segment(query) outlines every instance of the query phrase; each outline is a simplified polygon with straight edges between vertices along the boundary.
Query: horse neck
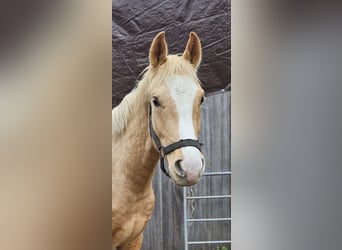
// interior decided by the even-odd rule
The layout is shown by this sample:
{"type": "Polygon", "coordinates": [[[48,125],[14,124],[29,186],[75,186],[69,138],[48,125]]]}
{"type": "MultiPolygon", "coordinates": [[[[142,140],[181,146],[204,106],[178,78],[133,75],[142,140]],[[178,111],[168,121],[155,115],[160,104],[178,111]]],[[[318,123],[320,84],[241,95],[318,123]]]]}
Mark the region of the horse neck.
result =
{"type": "Polygon", "coordinates": [[[122,138],[121,142],[125,145],[123,153],[124,155],[124,162],[120,165],[125,169],[120,169],[125,172],[126,181],[130,189],[135,192],[143,192],[144,190],[152,188],[152,179],[159,157],[159,155],[153,144],[152,140],[149,134],[148,121],[148,103],[137,105],[133,105],[137,108],[135,110],[131,110],[131,114],[127,125],[125,133],[122,138]]]}

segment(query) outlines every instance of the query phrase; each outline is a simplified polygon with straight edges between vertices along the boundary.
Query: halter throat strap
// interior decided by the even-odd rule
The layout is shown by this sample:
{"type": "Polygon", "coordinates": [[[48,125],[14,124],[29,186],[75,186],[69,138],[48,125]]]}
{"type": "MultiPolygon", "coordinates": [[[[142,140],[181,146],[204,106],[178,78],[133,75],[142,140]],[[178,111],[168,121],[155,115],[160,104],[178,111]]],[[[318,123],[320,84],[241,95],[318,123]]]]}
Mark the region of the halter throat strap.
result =
{"type": "Polygon", "coordinates": [[[165,147],[161,144],[160,140],[153,127],[152,120],[152,108],[150,104],[149,106],[149,129],[150,135],[155,144],[159,151],[160,157],[160,165],[161,169],[165,175],[171,178],[171,177],[168,170],[166,170],[164,163],[164,159],[166,155],[179,148],[186,147],[190,146],[195,147],[201,151],[201,144],[198,140],[188,139],[182,139],[165,147]]]}

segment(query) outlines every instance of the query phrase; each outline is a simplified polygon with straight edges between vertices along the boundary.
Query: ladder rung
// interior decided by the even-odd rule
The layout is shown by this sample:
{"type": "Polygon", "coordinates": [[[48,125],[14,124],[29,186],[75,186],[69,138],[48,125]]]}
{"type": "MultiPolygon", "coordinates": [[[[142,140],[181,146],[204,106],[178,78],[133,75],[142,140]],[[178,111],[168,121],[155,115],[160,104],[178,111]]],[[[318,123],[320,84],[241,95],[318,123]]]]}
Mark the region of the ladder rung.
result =
{"type": "Polygon", "coordinates": [[[231,175],[231,171],[226,171],[228,172],[206,172],[201,175],[203,176],[212,176],[227,175],[231,175]]]}
{"type": "Polygon", "coordinates": [[[231,195],[215,195],[211,196],[195,196],[187,197],[185,198],[189,200],[194,199],[210,199],[225,198],[231,198],[231,195]]]}
{"type": "Polygon", "coordinates": [[[231,221],[231,218],[199,218],[197,219],[187,219],[188,222],[199,222],[214,221],[231,221]]]}
{"type": "Polygon", "coordinates": [[[223,240],[221,241],[191,241],[187,242],[188,245],[199,244],[218,244],[227,243],[231,243],[231,240],[223,240]]]}

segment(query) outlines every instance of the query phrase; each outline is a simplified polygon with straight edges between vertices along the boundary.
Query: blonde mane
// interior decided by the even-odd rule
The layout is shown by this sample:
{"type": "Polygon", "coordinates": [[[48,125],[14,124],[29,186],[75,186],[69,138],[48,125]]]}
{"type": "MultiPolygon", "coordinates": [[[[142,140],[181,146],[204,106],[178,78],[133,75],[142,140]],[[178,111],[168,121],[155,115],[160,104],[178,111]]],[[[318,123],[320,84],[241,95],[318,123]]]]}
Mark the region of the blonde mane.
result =
{"type": "Polygon", "coordinates": [[[184,59],[184,57],[179,55],[168,55],[165,63],[155,68],[149,66],[141,73],[143,74],[142,79],[138,82],[137,87],[133,89],[130,93],[126,95],[119,105],[115,107],[112,111],[112,134],[123,134],[129,120],[130,115],[135,108],[144,107],[147,105],[149,96],[151,89],[159,86],[176,74],[179,75],[188,75],[194,78],[196,82],[200,85],[200,81],[198,79],[196,74],[197,70],[194,66],[190,64],[188,60],[184,59]]]}

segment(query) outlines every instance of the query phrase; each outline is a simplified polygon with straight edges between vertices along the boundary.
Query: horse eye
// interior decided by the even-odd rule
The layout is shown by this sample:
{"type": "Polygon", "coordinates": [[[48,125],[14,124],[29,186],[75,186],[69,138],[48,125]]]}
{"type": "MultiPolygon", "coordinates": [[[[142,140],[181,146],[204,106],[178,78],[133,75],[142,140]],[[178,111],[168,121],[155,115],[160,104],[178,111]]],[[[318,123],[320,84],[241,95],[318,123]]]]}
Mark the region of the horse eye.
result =
{"type": "Polygon", "coordinates": [[[153,101],[152,99],[154,105],[157,107],[161,106],[161,105],[157,97],[153,97],[153,101]]]}
{"type": "Polygon", "coordinates": [[[204,100],[204,96],[202,96],[200,103],[202,104],[204,100]]]}

